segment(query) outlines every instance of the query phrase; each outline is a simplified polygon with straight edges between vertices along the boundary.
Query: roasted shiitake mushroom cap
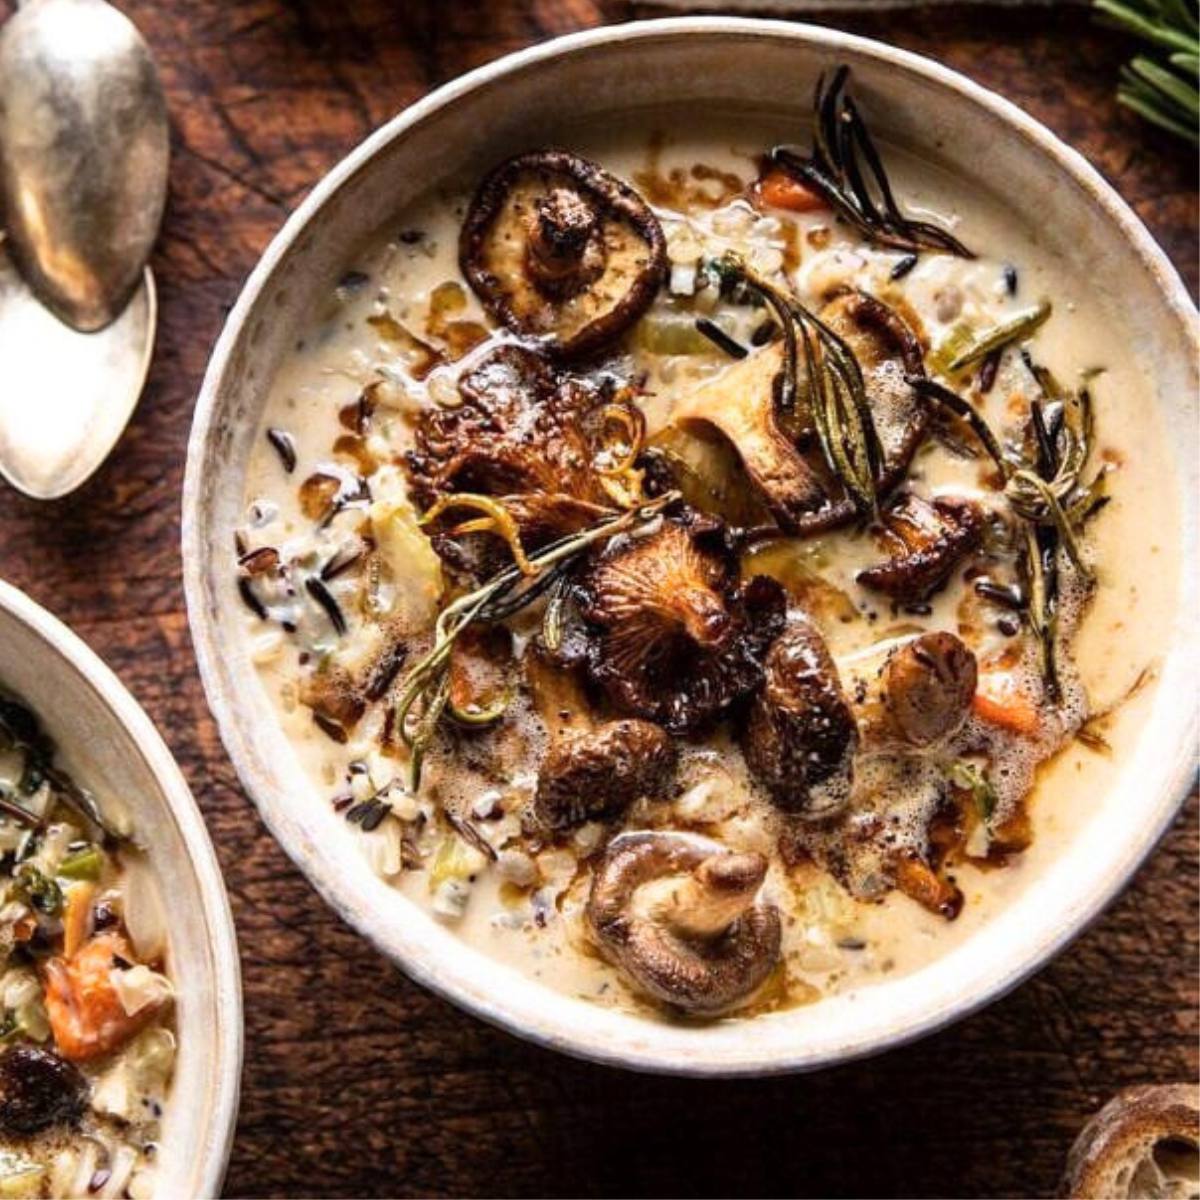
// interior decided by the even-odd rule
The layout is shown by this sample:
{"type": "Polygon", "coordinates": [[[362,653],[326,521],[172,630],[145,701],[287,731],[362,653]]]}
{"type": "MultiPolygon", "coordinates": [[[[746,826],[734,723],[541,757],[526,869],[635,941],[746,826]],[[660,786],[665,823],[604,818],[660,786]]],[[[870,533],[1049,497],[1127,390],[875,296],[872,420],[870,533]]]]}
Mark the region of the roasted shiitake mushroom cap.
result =
{"type": "Polygon", "coordinates": [[[621,967],[644,992],[662,1002],[696,1015],[719,1015],[753,994],[773,970],[780,957],[781,925],[777,908],[755,902],[768,865],[762,854],[730,854],[714,844],[676,834],[643,832],[618,836],[609,845],[594,877],[585,913],[604,954],[621,967]]]}
{"type": "Polygon", "coordinates": [[[496,167],[482,182],[470,204],[460,236],[460,265],[465,277],[493,318],[521,334],[541,338],[546,349],[558,357],[595,351],[614,340],[646,310],[666,275],[665,239],[657,219],[635,190],[591,161],[558,149],[521,154],[496,167]]]}
{"type": "Polygon", "coordinates": [[[641,796],[657,797],[667,789],[676,767],[677,753],[673,740],[658,726],[640,719],[623,719],[603,723],[590,730],[563,732],[550,748],[540,766],[533,808],[533,828],[555,833],[571,829],[587,821],[607,819],[618,816],[641,796]]]}
{"type": "Polygon", "coordinates": [[[882,516],[879,540],[895,551],[888,560],[859,572],[857,582],[904,603],[921,602],[945,583],[957,566],[978,547],[983,538],[984,518],[978,504],[964,497],[944,496],[927,501],[912,493],[906,493],[889,506],[882,516]]]}
{"type": "Polygon", "coordinates": [[[689,526],[667,519],[653,533],[614,539],[589,567],[579,585],[580,611],[593,632],[588,648],[588,672],[619,710],[658,722],[673,733],[689,732],[712,720],[759,684],[764,650],[782,626],[786,598],[778,584],[761,576],[739,586],[735,563],[710,525],[689,526]]]}
{"type": "Polygon", "coordinates": [[[81,1116],[88,1091],[87,1080],[77,1068],[50,1050],[30,1045],[12,1045],[0,1055],[0,1134],[7,1136],[30,1136],[55,1125],[72,1125],[81,1116]]]}
{"type": "MultiPolygon", "coordinates": [[[[776,383],[784,364],[783,350],[778,342],[735,364],[676,404],[671,420],[682,429],[704,424],[720,431],[736,449],[750,479],[784,531],[807,535],[844,524],[856,515],[855,505],[826,463],[807,406],[807,378],[801,363],[796,411],[785,415],[777,412],[776,383]]],[[[857,359],[883,456],[876,489],[884,494],[899,482],[929,426],[929,409],[906,380],[925,373],[919,339],[895,310],[868,294],[849,290],[830,301],[820,312],[821,320],[844,340],[857,359]]]]}
{"type": "Polygon", "coordinates": [[[806,618],[793,618],[766,655],[764,685],[752,703],[742,736],[743,752],[752,774],[767,788],[776,807],[816,819],[841,811],[848,799],[858,735],[854,712],[843,690],[838,671],[819,631],[806,618]]]}

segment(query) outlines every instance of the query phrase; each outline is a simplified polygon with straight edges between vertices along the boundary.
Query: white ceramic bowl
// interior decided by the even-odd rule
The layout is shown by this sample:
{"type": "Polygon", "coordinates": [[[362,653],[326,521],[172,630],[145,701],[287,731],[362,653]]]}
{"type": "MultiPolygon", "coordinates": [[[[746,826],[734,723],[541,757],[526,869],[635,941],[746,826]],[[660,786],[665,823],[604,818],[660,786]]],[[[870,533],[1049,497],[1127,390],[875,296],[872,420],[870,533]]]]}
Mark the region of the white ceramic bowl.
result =
{"type": "Polygon", "coordinates": [[[1196,553],[1196,315],[1180,281],[1137,219],[1085,161],[1012,105],[933,62],[861,38],[792,24],[713,18],[634,23],[559,39],[493,63],[445,86],[401,114],[358,147],[320,183],[272,243],[241,295],[213,355],[196,412],[184,493],[184,564],[192,631],[208,696],[234,764],[272,831],[333,907],[412,976],[486,1019],[544,1044],[590,1058],[642,1069],[697,1074],[750,1074],[805,1069],[882,1049],[938,1028],[1009,989],[1067,943],[1123,886],[1173,817],[1192,771],[1195,740],[1196,572],[1184,570],[1173,648],[1139,749],[1066,852],[980,935],[919,973],[766,1019],[701,1028],[654,1023],[558,994],[476,952],[371,874],[328,806],[315,795],[277,725],[247,653],[229,553],[240,512],[246,463],[273,373],[316,297],[327,293],[360,242],[432,182],[468,167],[477,174],[507,153],[551,141],[558,126],[583,118],[635,119],[639,109],[663,103],[765,109],[804,124],[817,71],[846,61],[883,137],[937,157],[967,177],[977,176],[984,146],[989,178],[1006,180],[1006,193],[1045,238],[1088,260],[1097,279],[1120,280],[1130,324],[1159,370],[1159,402],[1178,453],[1187,561],[1196,553]]]}
{"type": "Polygon", "coordinates": [[[163,1125],[157,1195],[164,1197],[210,1197],[220,1193],[236,1119],[242,1055],[242,1019],[240,973],[232,918],[215,855],[197,806],[175,762],[147,716],[113,674],[74,633],[20,592],[0,581],[0,687],[17,695],[36,712],[75,776],[99,794],[121,797],[161,885],[170,931],[170,971],[177,986],[178,1052],[170,1100],[163,1125]]]}

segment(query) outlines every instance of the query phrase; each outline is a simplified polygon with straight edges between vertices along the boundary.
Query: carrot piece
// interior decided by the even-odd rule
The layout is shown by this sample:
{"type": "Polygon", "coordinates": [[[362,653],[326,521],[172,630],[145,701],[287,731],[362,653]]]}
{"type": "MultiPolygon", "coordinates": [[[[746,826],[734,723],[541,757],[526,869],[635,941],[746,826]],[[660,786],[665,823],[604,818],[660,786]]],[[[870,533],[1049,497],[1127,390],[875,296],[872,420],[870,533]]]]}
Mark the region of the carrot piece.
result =
{"type": "Polygon", "coordinates": [[[111,978],[112,970],[127,967],[135,961],[125,938],[116,933],[105,933],[94,937],[69,958],[53,958],[45,964],[43,979],[46,1009],[56,1045],[64,1058],[75,1062],[88,1061],[110,1053],[121,1047],[150,1020],[158,1008],[151,1004],[131,1015],[126,1012],[111,978]]]}
{"type": "Polygon", "coordinates": [[[757,197],[762,205],[802,213],[820,210],[829,207],[824,198],[803,183],[776,167],[768,171],[756,184],[757,197]]]}
{"type": "Polygon", "coordinates": [[[1015,678],[1008,672],[985,672],[980,674],[972,705],[973,712],[982,720],[1013,732],[1027,736],[1035,734],[1039,730],[1040,719],[1036,708],[1030,698],[1017,685],[1015,678]]]}

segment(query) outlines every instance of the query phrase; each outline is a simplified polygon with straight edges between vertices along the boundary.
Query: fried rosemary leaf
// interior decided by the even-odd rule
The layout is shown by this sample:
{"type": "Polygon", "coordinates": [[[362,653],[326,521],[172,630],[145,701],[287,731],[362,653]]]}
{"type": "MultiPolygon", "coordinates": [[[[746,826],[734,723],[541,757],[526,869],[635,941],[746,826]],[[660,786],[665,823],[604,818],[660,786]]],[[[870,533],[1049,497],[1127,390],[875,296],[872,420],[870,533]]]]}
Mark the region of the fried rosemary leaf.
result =
{"type": "Polygon", "coordinates": [[[820,194],[835,211],[872,243],[912,253],[925,250],[972,258],[975,254],[946,230],[931,223],[910,218],[900,210],[880,155],[855,102],[845,88],[851,70],[844,64],[836,70],[827,88],[824,74],[818,79],[814,99],[815,118],[814,145],[808,157],[787,146],[776,147],[769,156],[773,164],[820,194]]]}
{"type": "Polygon", "coordinates": [[[739,256],[731,252],[718,261],[717,270],[722,279],[735,279],[762,298],[784,331],[783,365],[776,387],[776,403],[784,411],[794,406],[800,385],[800,358],[802,353],[811,415],[827,464],[863,516],[874,517],[878,511],[877,479],[882,470],[883,452],[870,407],[861,368],[850,346],[793,295],[749,268],[739,256]]]}
{"type": "Polygon", "coordinates": [[[1050,373],[1029,361],[1029,366],[1044,396],[1031,402],[1030,422],[1038,457],[1034,462],[1009,457],[981,414],[967,401],[936,381],[912,376],[908,382],[922,396],[967,421],[1005,479],[1004,494],[1011,510],[1026,524],[1022,557],[1023,585],[1028,601],[1024,616],[1038,644],[1041,671],[1049,697],[1056,703],[1062,698],[1058,664],[1058,549],[1060,545],[1086,585],[1094,582],[1093,573],[1081,554],[1076,534],[1078,527],[1103,504],[1104,469],[1086,486],[1080,482],[1094,442],[1094,416],[1088,387],[1066,394],[1050,373]],[[1057,419],[1052,423],[1046,417],[1048,405],[1053,405],[1057,419]]]}
{"type": "Polygon", "coordinates": [[[435,624],[433,646],[413,667],[403,681],[394,710],[394,726],[410,751],[409,789],[414,795],[419,789],[424,758],[446,709],[449,691],[449,663],[454,644],[465,629],[477,622],[496,622],[514,614],[558,581],[558,571],[594,544],[649,521],[680,498],[678,492],[669,492],[635,509],[610,517],[583,531],[558,540],[527,558],[526,571],[519,565],[509,566],[473,591],[458,598],[441,611],[435,624]],[[409,721],[416,711],[417,722],[409,721]]]}

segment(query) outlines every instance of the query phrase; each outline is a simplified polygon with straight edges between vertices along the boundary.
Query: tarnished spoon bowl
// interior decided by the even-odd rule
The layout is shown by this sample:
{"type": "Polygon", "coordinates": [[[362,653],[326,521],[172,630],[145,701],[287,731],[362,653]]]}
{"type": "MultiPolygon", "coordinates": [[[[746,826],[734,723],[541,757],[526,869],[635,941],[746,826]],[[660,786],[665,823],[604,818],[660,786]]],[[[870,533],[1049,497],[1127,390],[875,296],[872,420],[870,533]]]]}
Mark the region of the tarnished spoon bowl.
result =
{"type": "Polygon", "coordinates": [[[121,314],[136,289],[159,228],[166,196],[169,141],[165,102],[150,51],[132,22],[103,0],[30,0],[0,30],[0,201],[5,212],[10,252],[38,298],[66,323],[83,332],[108,326],[121,314]]]}
{"type": "Polygon", "coordinates": [[[99,333],[81,333],[62,322],[34,296],[0,243],[0,476],[25,494],[43,500],[58,498],[76,489],[99,468],[122,433],[137,404],[150,363],[156,324],[156,290],[150,268],[143,268],[144,281],[112,324],[99,333]]]}

